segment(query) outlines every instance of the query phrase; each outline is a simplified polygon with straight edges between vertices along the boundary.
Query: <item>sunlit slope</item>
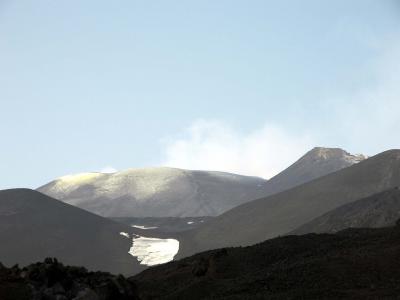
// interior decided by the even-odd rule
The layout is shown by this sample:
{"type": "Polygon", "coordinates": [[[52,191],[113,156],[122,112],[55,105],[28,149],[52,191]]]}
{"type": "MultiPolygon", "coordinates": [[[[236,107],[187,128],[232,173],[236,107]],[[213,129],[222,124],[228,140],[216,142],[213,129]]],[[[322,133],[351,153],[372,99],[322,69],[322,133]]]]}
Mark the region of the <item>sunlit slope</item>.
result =
{"type": "Polygon", "coordinates": [[[38,191],[65,202],[103,216],[120,217],[177,217],[200,216],[214,216],[255,198],[257,193],[267,181],[259,178],[220,172],[200,171],[193,171],[163,167],[159,168],[131,169],[111,174],[91,173],[73,175],[62,177],[39,188],[38,191]]]}

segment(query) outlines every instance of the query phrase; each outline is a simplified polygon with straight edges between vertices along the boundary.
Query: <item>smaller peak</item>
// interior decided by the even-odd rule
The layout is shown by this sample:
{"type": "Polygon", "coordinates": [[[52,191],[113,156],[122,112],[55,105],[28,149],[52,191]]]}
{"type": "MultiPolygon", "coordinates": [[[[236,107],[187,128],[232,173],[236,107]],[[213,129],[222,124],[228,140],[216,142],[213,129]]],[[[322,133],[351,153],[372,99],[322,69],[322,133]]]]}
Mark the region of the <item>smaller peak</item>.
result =
{"type": "Polygon", "coordinates": [[[324,152],[322,153],[329,152],[339,152],[346,153],[348,152],[340,148],[322,147],[315,147],[309,152],[324,152]]]}
{"type": "Polygon", "coordinates": [[[315,147],[304,155],[302,159],[310,160],[323,160],[338,159],[342,160],[347,161],[351,164],[360,162],[368,158],[369,157],[362,155],[364,154],[354,154],[354,155],[340,148],[315,147]]]}
{"type": "Polygon", "coordinates": [[[306,156],[315,156],[323,158],[325,158],[337,156],[342,156],[351,155],[348,152],[340,148],[333,148],[319,147],[315,147],[306,154],[306,156]]]}

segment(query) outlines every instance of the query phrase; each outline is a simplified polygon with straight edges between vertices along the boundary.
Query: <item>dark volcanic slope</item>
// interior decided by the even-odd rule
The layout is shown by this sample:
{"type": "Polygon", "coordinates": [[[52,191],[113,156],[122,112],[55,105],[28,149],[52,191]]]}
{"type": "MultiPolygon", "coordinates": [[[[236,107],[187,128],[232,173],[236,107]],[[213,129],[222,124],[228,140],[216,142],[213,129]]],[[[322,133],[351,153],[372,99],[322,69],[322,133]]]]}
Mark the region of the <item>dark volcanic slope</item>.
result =
{"type": "Polygon", "coordinates": [[[243,248],[230,248],[202,253],[185,259],[149,269],[132,278],[136,285],[141,299],[397,299],[400,292],[400,227],[377,229],[349,229],[334,235],[326,234],[311,234],[303,236],[289,236],[272,239],[257,245],[243,248]]]}
{"type": "Polygon", "coordinates": [[[391,150],[339,171],[284,192],[250,202],[235,208],[210,221],[203,226],[187,233],[185,238],[181,239],[180,250],[180,257],[206,250],[231,246],[250,245],[276,236],[285,234],[329,211],[345,204],[400,185],[400,150],[391,150]]]}
{"type": "Polygon", "coordinates": [[[38,192],[26,189],[0,190],[0,261],[4,264],[9,266],[17,263],[23,265],[42,260],[47,257],[56,257],[67,264],[84,266],[92,270],[110,271],[114,273],[133,274],[143,269],[138,263],[135,258],[128,254],[132,241],[118,233],[123,232],[132,233],[132,228],[95,215],[44,195],[38,192]]]}
{"type": "Polygon", "coordinates": [[[397,187],[390,190],[344,205],[327,213],[300,227],[292,232],[292,234],[302,234],[314,232],[319,233],[333,233],[344,229],[353,227],[358,228],[373,228],[384,227],[394,225],[396,221],[400,218],[400,191],[397,187]]]}

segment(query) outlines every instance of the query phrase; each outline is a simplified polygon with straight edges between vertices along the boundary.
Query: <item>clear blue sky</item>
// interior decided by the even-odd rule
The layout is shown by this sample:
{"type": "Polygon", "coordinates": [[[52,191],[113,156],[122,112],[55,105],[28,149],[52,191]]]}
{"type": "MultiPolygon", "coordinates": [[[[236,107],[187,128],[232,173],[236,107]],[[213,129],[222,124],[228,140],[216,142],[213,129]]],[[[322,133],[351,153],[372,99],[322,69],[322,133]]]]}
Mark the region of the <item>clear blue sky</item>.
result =
{"type": "MultiPolygon", "coordinates": [[[[362,152],[369,155],[400,146],[400,88],[396,85],[400,74],[400,3],[394,0],[234,1],[173,1],[26,0],[16,1],[0,0],[0,184],[0,188],[19,187],[36,187],[56,177],[71,173],[100,170],[105,167],[120,169],[167,164],[181,165],[175,159],[179,154],[171,154],[177,142],[193,142],[193,128],[199,121],[225,127],[232,137],[245,140],[266,126],[275,126],[286,139],[303,137],[311,144],[341,147],[353,152],[362,152]]],[[[194,160],[200,154],[184,153],[194,160]]],[[[207,142],[209,132],[200,135],[207,142]]],[[[274,147],[274,139],[270,138],[269,147],[274,147]]],[[[209,169],[214,166],[211,161],[205,165],[209,169]]],[[[238,147],[247,143],[239,141],[238,147]]]]}

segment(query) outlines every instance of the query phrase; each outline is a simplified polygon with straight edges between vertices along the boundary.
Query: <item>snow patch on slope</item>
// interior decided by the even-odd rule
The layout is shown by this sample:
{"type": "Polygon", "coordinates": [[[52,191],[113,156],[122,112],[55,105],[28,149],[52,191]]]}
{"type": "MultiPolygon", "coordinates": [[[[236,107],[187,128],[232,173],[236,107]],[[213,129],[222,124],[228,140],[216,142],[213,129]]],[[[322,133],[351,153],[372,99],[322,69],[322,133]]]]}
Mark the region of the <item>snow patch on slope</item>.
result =
{"type": "Polygon", "coordinates": [[[368,158],[369,157],[362,154],[355,154],[353,155],[349,155],[344,158],[345,160],[351,164],[355,164],[360,162],[368,158]]]}
{"type": "Polygon", "coordinates": [[[140,225],[132,225],[131,227],[137,228],[145,230],[154,229],[159,228],[155,226],[151,227],[148,227],[140,225]]]}
{"type": "Polygon", "coordinates": [[[132,246],[129,251],[132,256],[136,257],[140,264],[150,266],[166,263],[173,260],[174,256],[178,253],[179,247],[179,241],[172,239],[164,239],[145,237],[141,236],[137,236],[133,238],[133,242],[132,246]]]}
{"type": "Polygon", "coordinates": [[[129,234],[125,232],[120,232],[120,235],[125,237],[128,238],[129,238],[129,234]]]}

